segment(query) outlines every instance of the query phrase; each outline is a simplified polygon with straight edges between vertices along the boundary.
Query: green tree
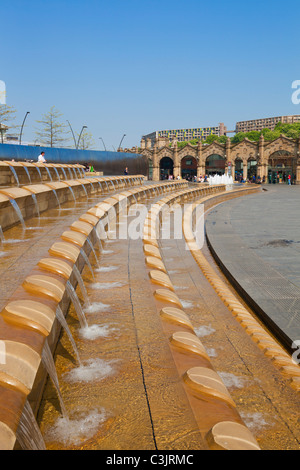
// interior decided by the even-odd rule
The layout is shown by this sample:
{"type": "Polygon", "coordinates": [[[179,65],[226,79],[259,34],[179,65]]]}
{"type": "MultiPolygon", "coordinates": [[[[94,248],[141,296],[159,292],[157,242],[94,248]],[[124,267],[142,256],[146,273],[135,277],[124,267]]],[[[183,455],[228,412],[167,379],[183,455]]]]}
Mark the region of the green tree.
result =
{"type": "Polygon", "coordinates": [[[246,133],[240,132],[235,135],[235,136],[231,138],[231,142],[235,144],[240,142],[244,140],[246,136],[246,133]]]}
{"type": "Polygon", "coordinates": [[[67,125],[61,122],[60,122],[59,118],[63,115],[53,106],[48,113],[43,115],[41,120],[35,121],[40,124],[41,124],[41,128],[35,132],[37,140],[38,140],[46,146],[53,147],[62,147],[68,142],[69,138],[69,131],[67,125]]]}
{"type": "Polygon", "coordinates": [[[206,144],[210,144],[213,143],[213,142],[218,140],[219,136],[212,134],[210,135],[206,138],[206,139],[204,143],[206,144]]]}

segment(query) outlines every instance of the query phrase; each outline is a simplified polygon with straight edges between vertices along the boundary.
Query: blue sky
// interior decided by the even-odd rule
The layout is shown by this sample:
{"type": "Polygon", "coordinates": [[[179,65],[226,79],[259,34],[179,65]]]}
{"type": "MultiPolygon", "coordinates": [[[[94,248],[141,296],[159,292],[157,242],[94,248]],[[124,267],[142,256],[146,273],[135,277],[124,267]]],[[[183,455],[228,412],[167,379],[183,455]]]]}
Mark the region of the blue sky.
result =
{"type": "Polygon", "coordinates": [[[22,140],[33,140],[37,121],[54,106],[63,114],[62,121],[69,120],[75,132],[79,133],[82,125],[87,125],[95,140],[95,148],[104,149],[100,136],[109,150],[117,147],[124,133],[123,146],[130,147],[139,144],[142,135],[158,129],[186,128],[217,125],[221,122],[233,129],[236,121],[270,116],[300,113],[300,105],[294,105],[291,100],[291,83],[300,78],[299,45],[299,0],[282,1],[272,0],[242,2],[234,0],[213,2],[198,0],[122,0],[50,0],[11,0],[1,4],[1,30],[0,80],[7,82],[7,104],[15,107],[17,111],[16,123],[21,123],[26,112],[30,110],[22,140]]]}

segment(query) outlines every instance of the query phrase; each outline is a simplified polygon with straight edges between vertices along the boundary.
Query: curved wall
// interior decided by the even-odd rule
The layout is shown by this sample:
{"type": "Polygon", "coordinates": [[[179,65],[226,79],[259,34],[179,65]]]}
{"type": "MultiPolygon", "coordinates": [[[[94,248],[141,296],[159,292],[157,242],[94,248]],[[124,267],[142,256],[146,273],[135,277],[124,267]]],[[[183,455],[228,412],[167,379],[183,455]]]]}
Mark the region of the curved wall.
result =
{"type": "Polygon", "coordinates": [[[61,148],[54,148],[35,146],[27,146],[7,144],[0,144],[0,160],[31,161],[37,162],[38,157],[42,150],[45,152],[45,157],[48,163],[73,164],[77,163],[82,164],[93,165],[96,171],[103,171],[103,175],[120,175],[124,173],[125,167],[128,167],[129,174],[140,174],[148,176],[148,159],[143,155],[131,153],[103,151],[87,150],[81,150],[61,148]]]}

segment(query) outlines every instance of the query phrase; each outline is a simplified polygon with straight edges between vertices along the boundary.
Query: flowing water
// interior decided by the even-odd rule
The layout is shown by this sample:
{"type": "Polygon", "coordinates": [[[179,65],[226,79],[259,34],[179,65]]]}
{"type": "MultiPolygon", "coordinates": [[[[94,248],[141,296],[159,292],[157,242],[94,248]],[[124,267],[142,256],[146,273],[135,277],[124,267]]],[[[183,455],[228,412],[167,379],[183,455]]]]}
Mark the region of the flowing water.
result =
{"type": "Polygon", "coordinates": [[[16,213],[17,214],[21,224],[23,228],[24,231],[26,228],[23,216],[22,215],[21,211],[17,203],[14,199],[10,199],[10,202],[14,209],[16,213]]]}
{"type": "Polygon", "coordinates": [[[66,333],[68,336],[73,348],[75,354],[77,359],[78,364],[81,365],[81,362],[77,346],[64,315],[60,307],[58,305],[56,312],[56,316],[62,327],[65,329],[66,333]]]}
{"type": "Polygon", "coordinates": [[[17,440],[24,451],[25,450],[46,450],[45,443],[39,427],[37,424],[34,414],[28,400],[26,400],[19,424],[16,434],[17,440]]]}
{"type": "Polygon", "coordinates": [[[76,265],[74,263],[73,271],[80,288],[83,296],[84,298],[84,302],[86,306],[90,306],[90,300],[84,283],[81,275],[76,265]]]}
{"type": "Polygon", "coordinates": [[[32,183],[30,174],[28,169],[25,165],[24,168],[28,178],[30,185],[32,183]]]}
{"type": "Polygon", "coordinates": [[[71,284],[69,280],[66,285],[66,290],[69,296],[69,297],[73,304],[77,314],[81,327],[88,327],[88,325],[85,314],[83,310],[79,299],[77,295],[75,290],[71,284]]]}
{"type": "Polygon", "coordinates": [[[12,166],[10,166],[10,169],[13,174],[14,177],[18,187],[19,185],[20,187],[19,179],[14,167],[12,166]]]}
{"type": "Polygon", "coordinates": [[[45,341],[44,347],[42,353],[42,361],[45,368],[50,377],[55,388],[56,389],[60,404],[63,417],[67,417],[68,416],[64,403],[61,392],[57,374],[53,357],[47,341],[45,341]]]}

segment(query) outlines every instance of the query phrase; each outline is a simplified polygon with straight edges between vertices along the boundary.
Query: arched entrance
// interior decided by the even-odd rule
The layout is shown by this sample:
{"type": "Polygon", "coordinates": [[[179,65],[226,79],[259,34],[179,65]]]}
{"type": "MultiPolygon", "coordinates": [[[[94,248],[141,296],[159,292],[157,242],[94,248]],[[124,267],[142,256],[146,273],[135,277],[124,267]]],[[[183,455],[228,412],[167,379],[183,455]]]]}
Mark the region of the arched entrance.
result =
{"type": "Polygon", "coordinates": [[[251,181],[255,182],[257,177],[257,162],[254,158],[250,158],[248,159],[247,168],[247,177],[249,181],[251,181]]]}
{"type": "Polygon", "coordinates": [[[222,156],[217,154],[214,154],[207,157],[206,161],[206,165],[205,169],[206,175],[217,175],[215,174],[221,175],[225,174],[225,160],[222,156]]]}
{"type": "Polygon", "coordinates": [[[244,164],[242,159],[238,158],[235,161],[235,181],[241,181],[243,178],[243,168],[244,164]]]}
{"type": "Polygon", "coordinates": [[[270,155],[269,159],[268,176],[268,182],[273,184],[280,183],[284,183],[288,184],[290,179],[291,184],[294,184],[296,176],[296,160],[293,155],[289,152],[284,150],[279,150],[270,155]]]}
{"type": "Polygon", "coordinates": [[[192,181],[194,178],[194,176],[197,176],[197,161],[194,157],[190,156],[187,156],[181,159],[181,175],[183,179],[186,179],[192,181]]]}
{"type": "Polygon", "coordinates": [[[168,179],[171,177],[173,177],[173,171],[174,165],[173,160],[169,157],[163,157],[160,161],[160,179],[163,180],[168,179]]]}

